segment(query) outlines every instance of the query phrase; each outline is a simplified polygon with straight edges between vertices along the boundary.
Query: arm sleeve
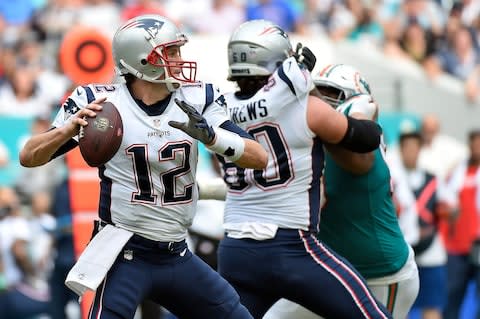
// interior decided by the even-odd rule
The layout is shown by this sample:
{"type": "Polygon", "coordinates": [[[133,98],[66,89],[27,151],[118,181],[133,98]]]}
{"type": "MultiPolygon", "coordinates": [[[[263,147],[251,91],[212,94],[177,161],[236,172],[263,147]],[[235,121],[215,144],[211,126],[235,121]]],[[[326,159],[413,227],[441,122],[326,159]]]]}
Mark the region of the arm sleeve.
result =
{"type": "Polygon", "coordinates": [[[348,124],[347,130],[345,135],[338,145],[340,145],[351,151],[361,153],[367,153],[372,151],[376,149],[380,144],[381,140],[382,130],[380,126],[375,122],[370,120],[360,120],[347,116],[348,124]]]}

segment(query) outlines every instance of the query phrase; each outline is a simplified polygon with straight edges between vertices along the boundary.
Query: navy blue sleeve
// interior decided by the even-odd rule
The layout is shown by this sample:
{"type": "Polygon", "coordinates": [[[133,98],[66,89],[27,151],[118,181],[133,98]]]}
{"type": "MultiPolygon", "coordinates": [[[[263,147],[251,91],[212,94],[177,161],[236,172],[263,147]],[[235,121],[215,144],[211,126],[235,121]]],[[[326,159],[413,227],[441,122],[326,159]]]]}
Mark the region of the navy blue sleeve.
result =
{"type": "Polygon", "coordinates": [[[241,137],[253,140],[255,139],[249,134],[237,125],[231,121],[229,120],[227,120],[220,125],[220,128],[233,132],[241,136],[241,137]]]}
{"type": "Polygon", "coordinates": [[[72,139],[69,140],[64,144],[52,155],[51,159],[53,159],[57,157],[66,153],[74,148],[78,145],[78,142],[72,138],[72,139]]]}
{"type": "MultiPolygon", "coordinates": [[[[51,160],[66,153],[74,148],[78,145],[78,142],[74,139],[72,138],[66,142],[53,154],[50,160],[51,160]]],[[[51,127],[48,131],[55,129],[55,127],[51,127]]]]}

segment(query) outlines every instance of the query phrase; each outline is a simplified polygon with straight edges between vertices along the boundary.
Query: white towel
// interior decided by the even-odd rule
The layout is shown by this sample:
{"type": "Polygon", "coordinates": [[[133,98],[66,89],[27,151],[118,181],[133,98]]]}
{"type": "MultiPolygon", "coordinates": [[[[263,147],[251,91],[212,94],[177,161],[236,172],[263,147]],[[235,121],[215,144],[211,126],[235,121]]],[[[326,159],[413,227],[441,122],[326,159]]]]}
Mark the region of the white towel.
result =
{"type": "Polygon", "coordinates": [[[65,281],[65,285],[81,297],[88,290],[95,291],[103,280],[116,259],[118,255],[129,239],[134,233],[108,224],[99,231],[88,244],[76,263],[69,272],[65,281]]]}

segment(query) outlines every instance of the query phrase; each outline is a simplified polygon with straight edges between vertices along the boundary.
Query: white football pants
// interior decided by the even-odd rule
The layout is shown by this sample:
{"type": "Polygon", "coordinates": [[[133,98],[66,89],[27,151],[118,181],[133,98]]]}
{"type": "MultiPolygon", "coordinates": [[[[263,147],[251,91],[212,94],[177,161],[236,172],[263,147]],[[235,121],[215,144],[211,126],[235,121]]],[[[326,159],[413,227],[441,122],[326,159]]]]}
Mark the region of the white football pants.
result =
{"type": "MultiPolygon", "coordinates": [[[[410,247],[410,253],[406,263],[397,273],[385,277],[372,279],[367,281],[368,286],[378,301],[382,303],[392,314],[394,319],[405,319],[407,316],[418,294],[419,288],[419,281],[417,265],[415,263],[413,250],[410,247]]],[[[303,307],[286,299],[281,299],[273,305],[262,319],[322,319],[322,318],[303,307]]]]}

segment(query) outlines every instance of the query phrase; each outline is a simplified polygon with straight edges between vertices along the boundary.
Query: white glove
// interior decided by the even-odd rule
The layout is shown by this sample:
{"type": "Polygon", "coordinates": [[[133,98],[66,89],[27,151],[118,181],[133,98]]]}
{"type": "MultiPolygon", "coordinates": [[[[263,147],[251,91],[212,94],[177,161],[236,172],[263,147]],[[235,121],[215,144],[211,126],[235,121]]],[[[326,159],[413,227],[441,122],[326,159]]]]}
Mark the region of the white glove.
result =
{"type": "Polygon", "coordinates": [[[338,111],[343,113],[346,115],[350,115],[356,113],[360,113],[366,116],[367,119],[374,120],[378,111],[378,107],[371,95],[365,94],[356,95],[351,97],[343,102],[337,109],[338,111]]]}

